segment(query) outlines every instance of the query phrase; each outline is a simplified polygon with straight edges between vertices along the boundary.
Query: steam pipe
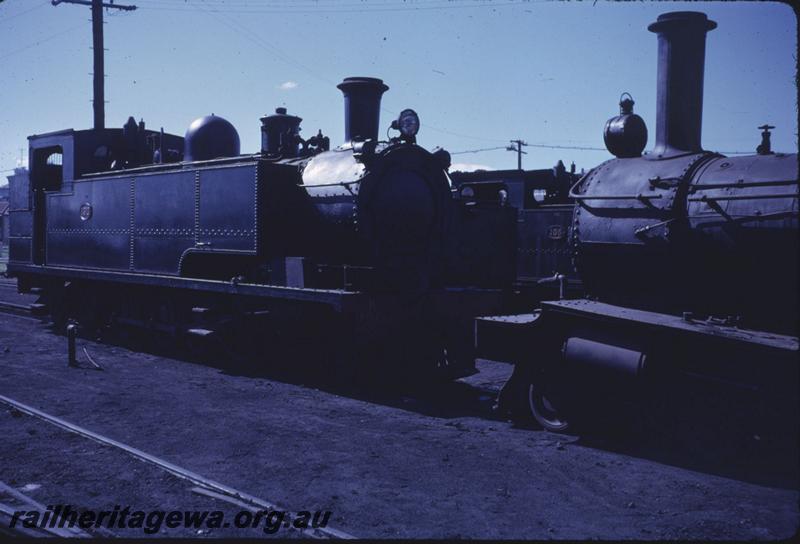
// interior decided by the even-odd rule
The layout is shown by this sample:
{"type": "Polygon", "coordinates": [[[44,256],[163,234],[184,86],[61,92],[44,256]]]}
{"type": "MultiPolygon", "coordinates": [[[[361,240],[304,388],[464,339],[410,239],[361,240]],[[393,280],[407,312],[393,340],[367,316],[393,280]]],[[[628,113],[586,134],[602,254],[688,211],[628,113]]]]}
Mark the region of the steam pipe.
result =
{"type": "Polygon", "coordinates": [[[557,282],[559,286],[559,299],[563,301],[566,297],[566,275],[556,272],[553,277],[548,277],[537,280],[537,284],[544,284],[557,282]]]}
{"type": "Polygon", "coordinates": [[[656,141],[653,153],[658,157],[702,151],[701,134],[706,33],[717,26],[716,22],[709,20],[704,13],[682,11],[662,14],[647,28],[658,35],[657,117],[656,124],[656,141]]]}

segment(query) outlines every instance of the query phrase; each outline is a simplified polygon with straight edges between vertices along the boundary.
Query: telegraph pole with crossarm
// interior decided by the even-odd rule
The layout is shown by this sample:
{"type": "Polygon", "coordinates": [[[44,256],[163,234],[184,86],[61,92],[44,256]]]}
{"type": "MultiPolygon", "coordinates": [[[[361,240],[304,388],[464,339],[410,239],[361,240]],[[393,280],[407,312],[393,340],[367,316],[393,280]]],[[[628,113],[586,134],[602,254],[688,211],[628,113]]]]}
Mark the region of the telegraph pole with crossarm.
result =
{"type": "Polygon", "coordinates": [[[517,139],[518,140],[512,140],[510,141],[512,145],[506,147],[506,150],[511,151],[517,152],[518,166],[517,170],[522,170],[522,154],[527,154],[527,152],[523,151],[521,147],[529,145],[527,143],[521,140],[517,139]]]}
{"type": "Polygon", "coordinates": [[[137,9],[135,5],[115,5],[112,0],[105,2],[101,0],[52,0],[52,5],[56,6],[61,3],[77,4],[90,6],[92,15],[93,49],[94,64],[93,77],[93,96],[94,128],[99,130],[105,128],[104,115],[104,51],[103,28],[103,17],[102,8],[130,11],[137,9]]]}

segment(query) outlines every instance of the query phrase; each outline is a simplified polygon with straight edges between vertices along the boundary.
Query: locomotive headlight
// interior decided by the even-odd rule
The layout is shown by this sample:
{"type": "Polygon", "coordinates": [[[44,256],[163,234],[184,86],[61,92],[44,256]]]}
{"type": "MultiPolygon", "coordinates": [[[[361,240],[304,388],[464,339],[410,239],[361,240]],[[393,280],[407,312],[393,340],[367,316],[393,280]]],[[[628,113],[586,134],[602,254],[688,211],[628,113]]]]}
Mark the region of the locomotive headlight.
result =
{"type": "Polygon", "coordinates": [[[397,120],[392,123],[392,128],[400,131],[405,138],[414,138],[418,132],[420,127],[420,121],[416,112],[411,109],[404,109],[400,114],[397,120]]]}

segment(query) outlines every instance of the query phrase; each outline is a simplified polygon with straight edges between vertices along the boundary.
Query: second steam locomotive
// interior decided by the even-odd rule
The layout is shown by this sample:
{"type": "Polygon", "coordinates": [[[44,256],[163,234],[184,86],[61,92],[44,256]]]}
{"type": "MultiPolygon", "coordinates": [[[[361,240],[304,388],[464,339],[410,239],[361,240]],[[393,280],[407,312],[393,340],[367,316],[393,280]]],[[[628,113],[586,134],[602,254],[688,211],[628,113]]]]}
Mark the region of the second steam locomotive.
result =
{"type": "Polygon", "coordinates": [[[575,261],[588,298],[545,301],[532,314],[479,318],[477,330],[480,353],[487,357],[515,361],[516,371],[503,393],[508,404],[530,414],[549,430],[566,430],[571,422],[622,400],[658,392],[679,395],[680,376],[759,392],[762,399],[781,400],[780,417],[796,421],[798,339],[797,335],[798,155],[772,152],[767,131],[755,155],[729,157],[703,150],[700,143],[706,33],[717,26],[701,12],[673,12],[662,15],[648,29],[658,35],[658,73],[656,139],[653,151],[642,155],[647,137],[644,122],[632,112],[632,100],[622,100],[622,114],[606,123],[605,144],[616,157],[590,170],[569,192],[576,202],[572,216],[571,237],[575,261]]]}

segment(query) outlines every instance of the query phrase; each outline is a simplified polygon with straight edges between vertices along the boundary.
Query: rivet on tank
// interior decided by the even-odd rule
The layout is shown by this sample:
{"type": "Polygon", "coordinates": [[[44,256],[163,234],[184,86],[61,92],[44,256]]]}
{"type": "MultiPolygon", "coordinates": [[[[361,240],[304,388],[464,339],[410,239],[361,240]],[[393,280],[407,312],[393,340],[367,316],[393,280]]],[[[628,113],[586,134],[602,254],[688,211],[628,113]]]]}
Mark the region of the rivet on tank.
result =
{"type": "Polygon", "coordinates": [[[604,129],[604,141],[607,148],[614,156],[621,158],[628,158],[639,157],[647,144],[648,133],[644,120],[633,112],[634,101],[631,95],[626,92],[621,95],[619,104],[620,108],[620,114],[608,120],[604,129]]]}

